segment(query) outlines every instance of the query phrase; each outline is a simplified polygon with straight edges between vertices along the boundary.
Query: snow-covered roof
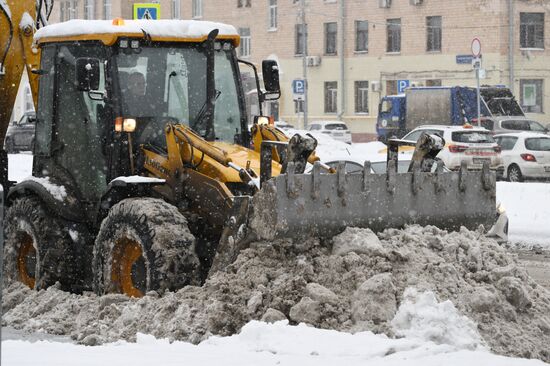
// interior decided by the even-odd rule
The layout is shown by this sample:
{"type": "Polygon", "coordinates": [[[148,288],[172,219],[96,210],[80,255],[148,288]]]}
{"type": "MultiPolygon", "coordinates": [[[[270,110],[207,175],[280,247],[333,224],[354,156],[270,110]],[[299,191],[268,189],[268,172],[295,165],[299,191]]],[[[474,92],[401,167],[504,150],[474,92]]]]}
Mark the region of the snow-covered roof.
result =
{"type": "Polygon", "coordinates": [[[101,40],[107,44],[113,44],[119,36],[133,37],[131,36],[143,37],[143,31],[148,33],[153,40],[166,40],[199,41],[205,40],[209,33],[215,29],[219,29],[218,39],[230,39],[238,44],[239,36],[234,26],[221,23],[204,21],[186,20],[124,20],[124,24],[115,26],[113,20],[71,20],[66,22],[49,25],[38,30],[35,34],[34,38],[37,43],[44,42],[48,40],[73,39],[76,37],[79,39],[101,40]]]}

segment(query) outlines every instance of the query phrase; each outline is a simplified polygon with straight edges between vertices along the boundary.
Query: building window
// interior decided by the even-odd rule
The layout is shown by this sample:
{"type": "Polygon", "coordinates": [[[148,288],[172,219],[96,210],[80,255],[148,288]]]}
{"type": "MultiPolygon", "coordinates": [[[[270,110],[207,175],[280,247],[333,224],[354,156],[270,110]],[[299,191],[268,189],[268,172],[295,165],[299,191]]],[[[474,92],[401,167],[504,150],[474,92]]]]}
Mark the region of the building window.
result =
{"type": "Polygon", "coordinates": [[[61,2],[60,5],[60,22],[64,22],[65,20],[66,15],[65,14],[65,2],[61,2]]]}
{"type": "Polygon", "coordinates": [[[180,19],[181,13],[181,5],[180,0],[171,0],[171,7],[172,19],[180,19]]]}
{"type": "Polygon", "coordinates": [[[95,17],[94,4],[94,0],[84,0],[84,18],[87,20],[93,20],[95,17]]]}
{"type": "Polygon", "coordinates": [[[69,0],[71,1],[67,2],[68,8],[67,15],[68,13],[68,19],[78,19],[79,16],[78,11],[78,0],[69,0]]]}
{"type": "Polygon", "coordinates": [[[239,34],[241,38],[239,49],[241,58],[242,57],[249,57],[251,53],[251,39],[250,28],[239,28],[239,34]]]}
{"type": "Polygon", "coordinates": [[[251,0],[237,0],[237,6],[238,8],[247,7],[251,8],[251,0]]]}
{"type": "Polygon", "coordinates": [[[192,17],[195,18],[201,18],[203,15],[203,7],[202,0],[192,0],[192,17]]]}
{"type": "Polygon", "coordinates": [[[358,52],[367,52],[368,50],[368,21],[355,21],[356,38],[355,47],[355,51],[358,52]]]}
{"type": "Polygon", "coordinates": [[[396,95],[397,93],[397,81],[395,80],[387,80],[386,83],[386,95],[396,95]]]}
{"type": "Polygon", "coordinates": [[[273,30],[277,29],[277,18],[278,14],[277,9],[277,0],[268,0],[269,10],[269,30],[273,30]]]}
{"type": "Polygon", "coordinates": [[[307,43],[307,24],[296,24],[295,27],[295,54],[298,55],[304,55],[307,51],[306,47],[307,43]]]}
{"type": "Polygon", "coordinates": [[[442,80],[440,79],[430,79],[426,80],[426,85],[427,87],[431,87],[442,86],[442,80]]]}
{"type": "Polygon", "coordinates": [[[426,18],[427,36],[427,52],[440,52],[442,48],[442,20],[441,16],[430,16],[426,18]]]}
{"type": "Polygon", "coordinates": [[[324,109],[325,113],[337,113],[337,81],[332,81],[330,82],[324,82],[324,93],[325,97],[324,102],[324,109]]]}
{"type": "Polygon", "coordinates": [[[111,0],[103,0],[103,19],[108,20],[112,18],[112,9],[111,0]]]}
{"type": "Polygon", "coordinates": [[[30,86],[26,86],[25,89],[24,103],[25,105],[25,112],[34,111],[34,106],[32,92],[30,86]]]}
{"type": "Polygon", "coordinates": [[[355,81],[355,113],[360,113],[365,114],[369,113],[368,104],[369,81],[355,81]]]}
{"type": "Polygon", "coordinates": [[[530,113],[543,113],[543,79],[525,79],[520,81],[521,105],[525,112],[530,113]]]}
{"type": "Polygon", "coordinates": [[[401,52],[401,19],[387,19],[387,53],[397,52],[401,52]]]}
{"type": "Polygon", "coordinates": [[[295,113],[303,113],[304,111],[304,100],[300,99],[295,99],[294,101],[295,113]]]}
{"type": "Polygon", "coordinates": [[[544,13],[520,13],[520,48],[531,48],[544,49],[544,13]]]}
{"type": "Polygon", "coordinates": [[[337,52],[336,48],[337,46],[337,23],[335,22],[331,22],[329,23],[325,23],[324,25],[325,41],[325,54],[330,55],[335,55],[337,52]]]}

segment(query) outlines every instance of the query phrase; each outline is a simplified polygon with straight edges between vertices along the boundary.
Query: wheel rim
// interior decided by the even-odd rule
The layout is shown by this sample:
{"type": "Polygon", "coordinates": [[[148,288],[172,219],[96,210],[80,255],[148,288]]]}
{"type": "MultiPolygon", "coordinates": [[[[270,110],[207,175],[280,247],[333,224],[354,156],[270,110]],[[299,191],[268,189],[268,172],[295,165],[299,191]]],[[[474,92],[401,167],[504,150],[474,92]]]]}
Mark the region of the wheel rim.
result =
{"type": "Polygon", "coordinates": [[[142,297],[146,290],[146,273],[145,262],[141,247],[137,241],[129,238],[121,238],[116,242],[113,255],[111,278],[112,282],[116,286],[118,291],[131,297],[142,297]]]}
{"type": "Polygon", "coordinates": [[[28,233],[24,233],[20,243],[17,263],[17,267],[20,281],[32,289],[35,287],[36,265],[36,250],[34,246],[32,237],[28,233]]]}
{"type": "Polygon", "coordinates": [[[516,167],[511,167],[509,173],[509,177],[510,181],[514,182],[518,182],[519,180],[519,172],[516,167]]]}

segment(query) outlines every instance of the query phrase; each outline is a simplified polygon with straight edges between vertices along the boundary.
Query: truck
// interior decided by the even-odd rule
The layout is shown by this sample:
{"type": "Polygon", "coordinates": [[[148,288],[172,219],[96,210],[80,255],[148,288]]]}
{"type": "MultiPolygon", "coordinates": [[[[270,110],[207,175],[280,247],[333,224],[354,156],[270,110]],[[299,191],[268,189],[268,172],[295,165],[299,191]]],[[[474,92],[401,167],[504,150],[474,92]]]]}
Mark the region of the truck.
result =
{"type": "MultiPolygon", "coordinates": [[[[382,142],[392,137],[402,137],[416,127],[426,124],[437,124],[460,125],[467,123],[475,123],[477,119],[477,88],[458,86],[444,87],[415,87],[407,88],[403,94],[386,96],[380,100],[376,127],[378,138],[382,142]]],[[[518,116],[525,116],[524,112],[508,88],[500,86],[484,86],[480,88],[481,104],[481,117],[518,116]]]]}

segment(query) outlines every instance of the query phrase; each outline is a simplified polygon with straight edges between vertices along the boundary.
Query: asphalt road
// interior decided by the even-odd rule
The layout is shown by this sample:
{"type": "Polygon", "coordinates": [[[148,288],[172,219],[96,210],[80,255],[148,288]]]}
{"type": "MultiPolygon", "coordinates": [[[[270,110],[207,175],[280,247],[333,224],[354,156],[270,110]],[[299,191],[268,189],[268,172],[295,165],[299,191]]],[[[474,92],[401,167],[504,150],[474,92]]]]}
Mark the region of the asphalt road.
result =
{"type": "Polygon", "coordinates": [[[520,250],[518,254],[520,261],[525,267],[529,273],[537,282],[545,287],[550,290],[550,250],[543,251],[525,250],[520,250]]]}

